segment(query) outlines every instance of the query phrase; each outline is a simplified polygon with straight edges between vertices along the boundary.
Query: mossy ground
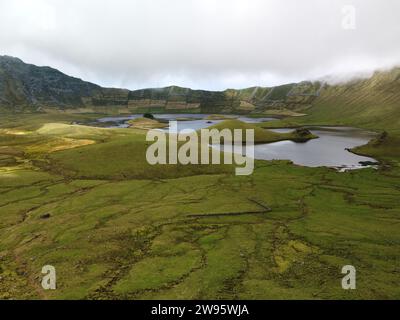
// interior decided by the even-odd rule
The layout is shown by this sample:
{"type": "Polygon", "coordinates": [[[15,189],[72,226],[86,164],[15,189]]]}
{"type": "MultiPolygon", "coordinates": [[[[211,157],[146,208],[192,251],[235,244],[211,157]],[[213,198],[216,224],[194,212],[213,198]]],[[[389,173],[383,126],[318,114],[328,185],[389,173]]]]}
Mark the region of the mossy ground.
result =
{"type": "Polygon", "coordinates": [[[128,121],[128,123],[130,126],[131,127],[141,129],[150,129],[163,128],[168,127],[168,124],[166,123],[162,123],[157,120],[153,119],[145,118],[138,118],[128,121]]]}
{"type": "Polygon", "coordinates": [[[247,177],[234,176],[229,167],[213,166],[171,166],[149,167],[144,160],[145,141],[143,131],[131,129],[112,130],[68,125],[76,117],[55,115],[34,116],[1,119],[0,152],[6,160],[0,160],[0,298],[48,299],[301,299],[399,299],[400,243],[399,223],[400,171],[398,164],[399,154],[384,145],[369,145],[365,151],[381,158],[387,156],[391,166],[379,170],[369,169],[341,173],[325,168],[309,168],[296,166],[284,161],[257,161],[254,173],[247,177]],[[40,285],[41,267],[48,264],[55,266],[57,271],[57,290],[44,291],[40,285]],[[341,267],[348,263],[357,268],[357,290],[344,291],[341,287],[341,267]],[[80,146],[66,139],[95,141],[95,144],[80,146]],[[70,147],[60,151],[53,148],[64,144],[70,147]]]}
{"type": "Polygon", "coordinates": [[[305,135],[299,134],[295,129],[291,132],[287,133],[280,133],[276,132],[266,129],[262,128],[256,124],[252,124],[246,123],[236,119],[227,120],[212,126],[208,129],[215,129],[222,130],[227,129],[233,132],[234,129],[242,129],[242,141],[246,141],[245,131],[251,129],[249,130],[254,130],[254,143],[268,143],[281,141],[285,140],[289,140],[303,142],[307,141],[318,137],[309,132],[305,135]]]}

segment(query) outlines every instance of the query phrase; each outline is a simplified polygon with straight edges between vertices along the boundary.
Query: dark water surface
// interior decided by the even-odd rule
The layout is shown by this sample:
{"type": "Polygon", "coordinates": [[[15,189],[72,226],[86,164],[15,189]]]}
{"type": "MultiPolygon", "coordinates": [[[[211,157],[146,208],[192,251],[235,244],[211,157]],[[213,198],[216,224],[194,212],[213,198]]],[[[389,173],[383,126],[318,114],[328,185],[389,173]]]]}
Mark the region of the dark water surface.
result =
{"type": "MultiPolygon", "coordinates": [[[[367,131],[348,127],[330,127],[314,128],[310,127],[309,130],[320,138],[311,140],[305,143],[298,143],[290,141],[284,141],[273,143],[256,145],[254,148],[255,158],[267,160],[278,159],[285,159],[293,161],[296,164],[312,167],[324,166],[352,169],[363,167],[359,162],[377,162],[373,158],[361,156],[351,153],[347,149],[366,144],[370,140],[374,138],[375,134],[367,131]]],[[[288,132],[293,129],[276,129],[275,132],[288,132]]]]}

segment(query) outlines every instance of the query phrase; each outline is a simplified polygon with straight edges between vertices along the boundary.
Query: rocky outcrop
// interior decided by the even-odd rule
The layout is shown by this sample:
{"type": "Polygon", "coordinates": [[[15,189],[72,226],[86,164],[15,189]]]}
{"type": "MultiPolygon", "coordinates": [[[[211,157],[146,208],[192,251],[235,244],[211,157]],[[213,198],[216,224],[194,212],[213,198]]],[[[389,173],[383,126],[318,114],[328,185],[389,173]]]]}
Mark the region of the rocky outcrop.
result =
{"type": "Polygon", "coordinates": [[[83,97],[91,97],[101,91],[101,87],[66,75],[56,70],[49,67],[39,67],[25,63],[20,59],[7,56],[0,56],[0,106],[7,109],[15,110],[27,108],[35,110],[39,110],[42,108],[63,108],[69,106],[80,107],[84,106],[83,97]]]}

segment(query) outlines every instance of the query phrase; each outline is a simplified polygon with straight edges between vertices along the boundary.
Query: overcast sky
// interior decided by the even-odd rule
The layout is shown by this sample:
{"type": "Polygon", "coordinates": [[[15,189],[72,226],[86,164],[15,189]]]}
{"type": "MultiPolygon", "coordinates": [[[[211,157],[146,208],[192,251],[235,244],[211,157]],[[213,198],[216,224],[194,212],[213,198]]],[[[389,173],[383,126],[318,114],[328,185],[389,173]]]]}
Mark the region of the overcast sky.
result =
{"type": "Polygon", "coordinates": [[[27,62],[39,65],[49,65],[71,75],[106,86],[123,87],[131,89],[164,86],[173,84],[195,88],[211,89],[240,88],[257,85],[268,86],[330,75],[341,78],[356,74],[400,64],[400,0],[59,0],[0,0],[0,54],[17,56],[27,62]],[[355,7],[355,17],[352,9],[349,4],[355,7]]]}

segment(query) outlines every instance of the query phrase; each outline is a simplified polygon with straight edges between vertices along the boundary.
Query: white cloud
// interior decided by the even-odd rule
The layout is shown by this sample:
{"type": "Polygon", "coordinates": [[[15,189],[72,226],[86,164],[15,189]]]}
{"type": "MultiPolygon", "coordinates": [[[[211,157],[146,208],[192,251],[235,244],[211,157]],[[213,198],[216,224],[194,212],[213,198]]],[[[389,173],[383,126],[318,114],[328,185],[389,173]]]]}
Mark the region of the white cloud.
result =
{"type": "Polygon", "coordinates": [[[400,26],[399,22],[400,0],[334,0],[330,1],[310,0],[115,0],[0,0],[0,54],[10,54],[39,65],[50,65],[62,71],[103,85],[133,88],[162,86],[172,84],[209,89],[219,89],[257,85],[265,86],[323,76],[329,74],[340,76],[386,67],[400,63],[400,26]],[[351,30],[342,29],[342,8],[346,5],[354,5],[356,9],[356,28],[351,30]]]}

